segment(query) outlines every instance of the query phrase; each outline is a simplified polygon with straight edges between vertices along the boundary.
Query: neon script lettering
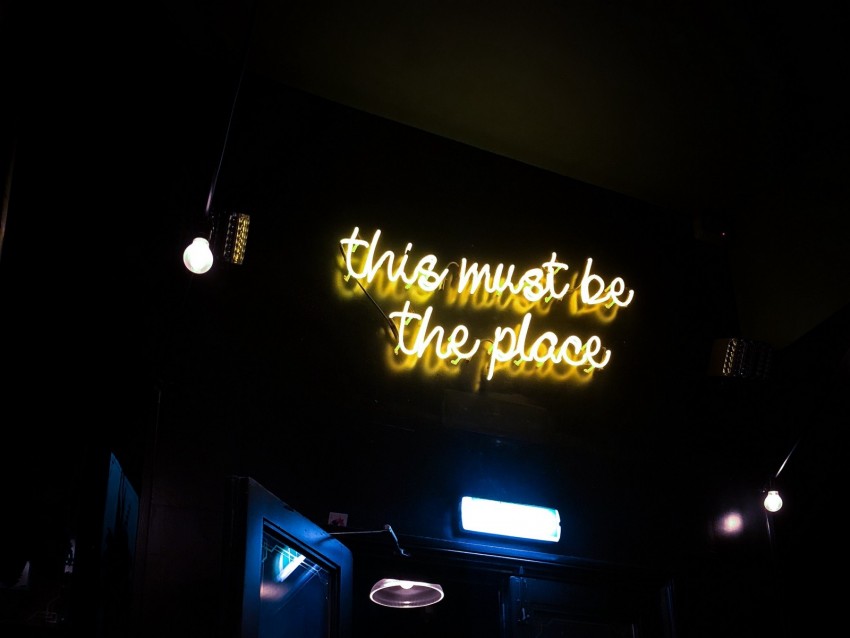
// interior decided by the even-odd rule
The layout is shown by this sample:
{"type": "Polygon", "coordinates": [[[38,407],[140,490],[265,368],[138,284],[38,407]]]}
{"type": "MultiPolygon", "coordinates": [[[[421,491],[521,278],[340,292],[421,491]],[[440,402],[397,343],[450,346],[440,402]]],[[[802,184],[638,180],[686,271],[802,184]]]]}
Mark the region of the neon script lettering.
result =
{"type": "MultiPolygon", "coordinates": [[[[558,364],[582,368],[586,371],[606,367],[612,352],[604,347],[599,336],[594,335],[584,340],[574,334],[563,338],[548,330],[534,337],[531,330],[532,314],[526,311],[517,327],[499,326],[491,338],[487,379],[491,379],[499,363],[510,361],[537,365],[558,364]]],[[[370,241],[359,238],[359,228],[355,227],[350,236],[340,240],[344,259],[345,277],[370,284],[379,273],[391,283],[401,282],[408,291],[413,287],[429,294],[442,289],[450,278],[450,267],[440,267],[436,255],[428,254],[415,261],[411,259],[412,243],[407,244],[403,254],[398,256],[391,250],[378,250],[382,232],[376,229],[370,241]]],[[[554,251],[549,258],[536,267],[520,272],[514,264],[481,264],[462,258],[459,263],[455,298],[481,292],[498,297],[507,292],[523,298],[533,305],[563,299],[572,287],[565,279],[570,265],[559,260],[554,251]]],[[[411,301],[406,299],[402,310],[389,313],[387,317],[398,322],[396,351],[420,358],[430,349],[438,357],[455,363],[470,359],[479,351],[484,340],[472,337],[468,327],[461,324],[448,331],[445,327],[433,323],[434,307],[429,305],[421,314],[413,309],[411,301]]],[[[592,271],[593,259],[587,258],[576,290],[585,306],[626,307],[633,301],[634,293],[620,276],[608,282],[592,271]]]]}
{"type": "MultiPolygon", "coordinates": [[[[568,264],[557,261],[557,255],[553,252],[550,258],[542,263],[540,267],[530,269],[517,276],[516,265],[470,263],[465,257],[461,259],[458,280],[458,293],[476,294],[480,289],[490,294],[500,295],[507,290],[532,302],[558,300],[564,298],[570,287],[569,283],[559,285],[556,281],[557,276],[567,274],[568,264]]],[[[414,285],[427,292],[433,292],[443,285],[449,273],[449,268],[437,269],[438,261],[436,255],[428,254],[421,258],[412,269],[407,270],[412,244],[408,243],[402,256],[398,259],[393,251],[387,250],[378,256],[378,244],[382,231],[376,230],[371,241],[359,239],[359,228],[355,227],[350,237],[341,240],[344,251],[347,276],[371,283],[378,272],[383,268],[388,279],[394,283],[401,279],[407,287],[414,285]],[[361,247],[366,250],[365,256],[355,265],[354,254],[361,247]]],[[[591,272],[592,260],[588,257],[579,288],[583,304],[590,305],[614,303],[619,306],[629,306],[633,297],[633,290],[626,290],[623,278],[616,277],[607,286],[602,278],[591,272]]]]}

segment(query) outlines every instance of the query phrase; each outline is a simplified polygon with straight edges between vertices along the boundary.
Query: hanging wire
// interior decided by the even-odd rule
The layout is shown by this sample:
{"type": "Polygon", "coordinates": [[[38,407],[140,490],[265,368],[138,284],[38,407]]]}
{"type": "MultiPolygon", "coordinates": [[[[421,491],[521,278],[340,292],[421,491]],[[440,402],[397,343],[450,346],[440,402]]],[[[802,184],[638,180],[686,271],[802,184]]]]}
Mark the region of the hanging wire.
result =
{"type": "Polygon", "coordinates": [[[790,458],[800,443],[800,439],[798,438],[794,445],[787,455],[774,476],[774,478],[778,478],[779,475],[782,471],[790,458]]]}
{"type": "MultiPolygon", "coordinates": [[[[217,184],[222,166],[233,122],[237,102],[241,89],[247,65],[254,27],[258,1],[252,3],[251,13],[248,22],[248,27],[242,49],[242,54],[241,67],[233,97],[230,112],[225,131],[222,147],[217,166],[212,179],[206,203],[204,215],[208,220],[212,221],[211,216],[212,204],[217,184]]],[[[214,229],[211,228],[211,235],[214,229]]]]}
{"type": "Polygon", "coordinates": [[[408,557],[411,555],[400,546],[399,540],[390,524],[385,524],[383,529],[379,530],[361,530],[355,531],[333,532],[328,533],[332,536],[347,535],[378,534],[388,532],[391,536],[400,555],[404,557],[408,557]]]}
{"type": "MultiPolygon", "coordinates": [[[[398,329],[394,323],[377,302],[369,293],[359,280],[355,280],[361,290],[381,314],[386,322],[394,338],[395,343],[399,341],[399,334],[398,329]]],[[[339,247],[344,259],[346,254],[341,241],[339,247]]]]}
{"type": "Polygon", "coordinates": [[[0,207],[0,255],[2,255],[3,246],[8,215],[8,211],[12,184],[12,178],[14,170],[16,150],[17,143],[13,142],[8,165],[6,172],[5,185],[2,191],[2,207],[0,207]]]}

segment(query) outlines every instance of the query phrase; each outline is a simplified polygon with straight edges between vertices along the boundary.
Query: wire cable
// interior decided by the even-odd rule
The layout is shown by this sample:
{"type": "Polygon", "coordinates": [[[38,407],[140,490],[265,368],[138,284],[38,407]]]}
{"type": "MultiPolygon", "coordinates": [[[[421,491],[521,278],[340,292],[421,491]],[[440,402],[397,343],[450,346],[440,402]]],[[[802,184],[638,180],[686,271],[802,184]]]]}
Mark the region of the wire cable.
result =
{"type": "Polygon", "coordinates": [[[249,17],[248,28],[242,50],[242,54],[241,67],[233,97],[230,112],[225,131],[222,147],[217,166],[212,179],[205,207],[205,218],[210,218],[215,191],[223,163],[233,121],[237,103],[244,77],[247,65],[257,9],[257,1],[252,3],[251,15],[249,17]]]}

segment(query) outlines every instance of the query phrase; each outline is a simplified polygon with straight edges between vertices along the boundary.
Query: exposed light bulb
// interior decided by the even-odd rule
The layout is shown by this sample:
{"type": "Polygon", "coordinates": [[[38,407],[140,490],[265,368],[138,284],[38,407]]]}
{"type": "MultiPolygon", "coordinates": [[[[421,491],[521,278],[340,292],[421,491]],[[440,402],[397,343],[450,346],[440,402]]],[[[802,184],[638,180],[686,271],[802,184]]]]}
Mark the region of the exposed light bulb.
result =
{"type": "Polygon", "coordinates": [[[780,510],[783,504],[782,498],[780,496],[778,490],[769,490],[764,500],[764,505],[765,509],[771,512],[776,512],[780,510]]]}
{"type": "Polygon", "coordinates": [[[202,237],[196,237],[183,253],[183,262],[187,269],[195,274],[203,274],[210,270],[213,263],[213,255],[209,245],[209,241],[202,237]]]}
{"type": "Polygon", "coordinates": [[[720,525],[720,532],[726,536],[735,536],[740,534],[743,530],[744,521],[740,513],[735,511],[730,511],[725,514],[722,519],[720,525]]]}

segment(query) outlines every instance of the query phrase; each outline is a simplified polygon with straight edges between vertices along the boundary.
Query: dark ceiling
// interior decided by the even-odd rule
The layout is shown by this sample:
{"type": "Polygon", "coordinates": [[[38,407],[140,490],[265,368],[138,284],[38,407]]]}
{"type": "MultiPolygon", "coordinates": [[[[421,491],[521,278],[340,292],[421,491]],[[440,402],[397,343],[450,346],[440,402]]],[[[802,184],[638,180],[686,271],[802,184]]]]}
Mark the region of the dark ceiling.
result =
{"type": "MultiPolygon", "coordinates": [[[[232,91],[235,66],[304,92],[646,202],[694,219],[695,236],[716,240],[722,230],[732,266],[741,336],[784,348],[845,307],[850,299],[850,223],[846,214],[848,155],[846,112],[847,42],[838,9],[810,3],[804,7],[758,0],[700,3],[556,0],[469,2],[291,2],[284,0],[184,0],[127,6],[105,13],[74,6],[47,13],[19,1],[3,8],[3,53],[27,80],[16,93],[24,109],[52,119],[58,104],[83,104],[87,98],[74,77],[84,75],[104,85],[176,46],[210,58],[210,68],[221,68],[221,87],[210,87],[211,96],[232,91]]],[[[146,104],[168,104],[166,95],[153,95],[146,104]]],[[[107,99],[95,106],[106,114],[112,106],[107,99]]],[[[139,127],[148,117],[139,109],[139,127]]]]}
{"type": "Polygon", "coordinates": [[[696,233],[725,231],[735,272],[742,336],[783,348],[843,307],[850,298],[846,171],[848,167],[846,111],[847,44],[836,12],[816,4],[803,7],[754,0],[714,3],[655,3],[536,0],[532,2],[311,2],[218,2],[168,4],[164,11],[186,41],[213,49],[223,42],[231,55],[247,60],[247,70],[340,103],[568,177],[618,192],[694,218],[696,233]]]}

